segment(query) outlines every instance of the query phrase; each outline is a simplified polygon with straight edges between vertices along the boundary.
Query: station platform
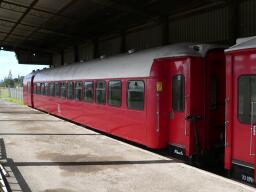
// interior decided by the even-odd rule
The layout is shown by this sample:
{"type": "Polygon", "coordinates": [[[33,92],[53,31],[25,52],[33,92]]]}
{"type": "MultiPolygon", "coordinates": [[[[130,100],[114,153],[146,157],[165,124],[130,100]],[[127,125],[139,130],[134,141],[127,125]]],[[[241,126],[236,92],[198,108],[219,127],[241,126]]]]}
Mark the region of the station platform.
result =
{"type": "Polygon", "coordinates": [[[49,192],[75,192],[73,191],[86,192],[150,192],[210,192],[214,191],[221,192],[243,192],[256,191],[255,188],[216,175],[150,152],[117,140],[113,139],[101,134],[52,116],[30,108],[0,100],[0,155],[2,164],[10,175],[7,179],[12,191],[21,191],[28,192],[32,191],[49,192]]]}

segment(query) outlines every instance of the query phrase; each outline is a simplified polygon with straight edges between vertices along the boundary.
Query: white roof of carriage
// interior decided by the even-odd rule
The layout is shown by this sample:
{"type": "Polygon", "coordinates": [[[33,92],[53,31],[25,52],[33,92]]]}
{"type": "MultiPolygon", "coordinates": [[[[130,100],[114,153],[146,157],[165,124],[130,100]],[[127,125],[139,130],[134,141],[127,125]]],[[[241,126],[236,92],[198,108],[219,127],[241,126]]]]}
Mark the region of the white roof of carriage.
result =
{"type": "Polygon", "coordinates": [[[108,58],[102,59],[98,59],[82,63],[79,63],[53,68],[43,70],[37,73],[35,77],[35,82],[46,81],[74,80],[83,79],[95,79],[118,78],[145,77],[149,77],[151,68],[154,59],[161,58],[173,57],[186,56],[191,56],[204,57],[208,51],[217,48],[223,48],[223,46],[205,44],[183,43],[171,45],[136,52],[131,54],[122,54],[108,58]]]}
{"type": "Polygon", "coordinates": [[[233,46],[228,49],[225,50],[225,52],[229,52],[234,51],[246,49],[256,48],[256,36],[252,36],[254,37],[241,38],[237,39],[236,43],[237,44],[233,46]]]}

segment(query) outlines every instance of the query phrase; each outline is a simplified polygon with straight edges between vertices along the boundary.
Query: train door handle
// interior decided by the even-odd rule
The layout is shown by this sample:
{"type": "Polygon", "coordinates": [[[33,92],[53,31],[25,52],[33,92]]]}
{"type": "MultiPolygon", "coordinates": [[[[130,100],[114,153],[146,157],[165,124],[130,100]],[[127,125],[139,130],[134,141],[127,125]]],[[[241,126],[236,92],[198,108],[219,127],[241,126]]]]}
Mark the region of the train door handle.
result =
{"type": "Polygon", "coordinates": [[[256,134],[256,125],[252,125],[251,127],[250,134],[250,156],[255,156],[255,153],[253,151],[253,146],[252,148],[253,142],[253,138],[256,134]]]}
{"type": "Polygon", "coordinates": [[[256,104],[255,100],[254,102],[253,100],[251,103],[251,122],[250,137],[250,148],[249,155],[251,156],[255,156],[255,151],[253,151],[253,147],[252,147],[254,142],[253,141],[254,139],[253,138],[256,134],[256,125],[254,123],[254,108],[256,104]]]}
{"type": "Polygon", "coordinates": [[[256,136],[256,125],[253,125],[252,129],[253,135],[254,136],[256,136]]]}

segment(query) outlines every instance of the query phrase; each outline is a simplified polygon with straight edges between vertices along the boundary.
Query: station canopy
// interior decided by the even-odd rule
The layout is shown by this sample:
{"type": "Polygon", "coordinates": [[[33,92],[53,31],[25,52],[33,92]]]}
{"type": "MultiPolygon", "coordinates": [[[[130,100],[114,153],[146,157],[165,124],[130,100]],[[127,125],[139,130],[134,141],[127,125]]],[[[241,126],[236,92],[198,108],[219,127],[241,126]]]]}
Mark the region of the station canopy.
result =
{"type": "Polygon", "coordinates": [[[209,7],[225,3],[225,0],[136,0],[131,0],[127,1],[121,0],[24,0],[0,0],[0,43],[1,49],[17,51],[18,49],[23,50],[38,50],[51,53],[64,47],[70,44],[79,44],[106,34],[121,33],[119,32],[149,22],[159,22],[167,16],[181,14],[192,9],[196,10],[198,7],[207,6],[209,7]]]}

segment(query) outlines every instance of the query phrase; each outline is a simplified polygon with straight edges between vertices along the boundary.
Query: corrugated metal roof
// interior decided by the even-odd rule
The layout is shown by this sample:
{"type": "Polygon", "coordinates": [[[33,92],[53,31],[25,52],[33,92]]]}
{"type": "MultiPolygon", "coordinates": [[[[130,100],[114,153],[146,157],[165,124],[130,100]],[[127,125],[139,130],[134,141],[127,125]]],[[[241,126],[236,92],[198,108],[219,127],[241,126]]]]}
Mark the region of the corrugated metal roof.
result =
{"type": "MultiPolygon", "coordinates": [[[[127,1],[119,0],[65,0],[58,1],[50,0],[0,0],[0,45],[6,47],[7,50],[20,48],[27,49],[34,49],[52,52],[60,47],[65,47],[71,41],[75,44],[85,42],[106,33],[110,34],[118,32],[149,22],[159,23],[161,17],[165,17],[171,14],[175,14],[178,12],[184,12],[184,5],[186,5],[186,10],[202,7],[206,5],[213,6],[212,3],[217,1],[206,1],[203,3],[199,0],[181,0],[177,1],[161,0],[154,0],[150,1],[146,0],[131,0],[127,1]]],[[[220,0],[216,3],[225,4],[220,0]]]]}
{"type": "Polygon", "coordinates": [[[123,54],[116,56],[110,58],[93,60],[85,63],[79,63],[71,65],[68,65],[56,68],[47,69],[37,73],[35,77],[35,82],[44,81],[74,80],[79,79],[96,79],[113,78],[136,77],[149,77],[151,68],[154,59],[161,58],[176,57],[183,56],[187,56],[204,57],[208,51],[217,48],[223,48],[223,46],[214,45],[206,44],[184,43],[179,44],[169,45],[167,46],[150,49],[133,53],[134,54],[123,54]]]}
{"type": "Polygon", "coordinates": [[[230,52],[240,50],[247,49],[256,48],[256,36],[252,36],[254,37],[242,38],[241,38],[237,40],[237,44],[233,46],[226,50],[224,51],[226,52],[230,52]]]}

